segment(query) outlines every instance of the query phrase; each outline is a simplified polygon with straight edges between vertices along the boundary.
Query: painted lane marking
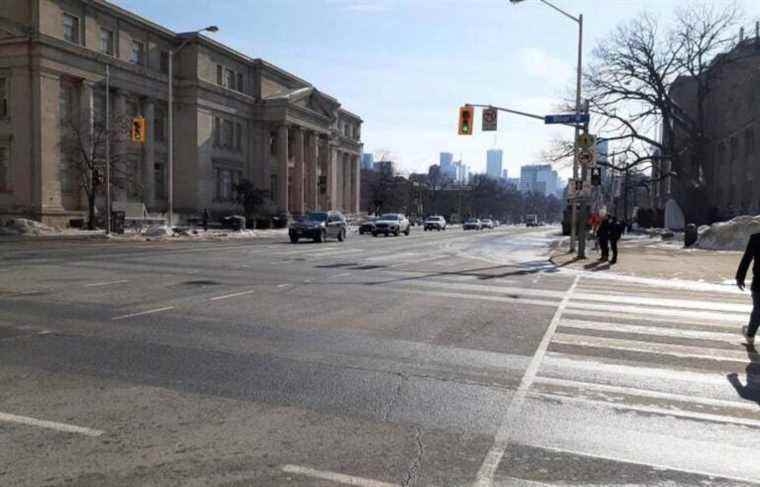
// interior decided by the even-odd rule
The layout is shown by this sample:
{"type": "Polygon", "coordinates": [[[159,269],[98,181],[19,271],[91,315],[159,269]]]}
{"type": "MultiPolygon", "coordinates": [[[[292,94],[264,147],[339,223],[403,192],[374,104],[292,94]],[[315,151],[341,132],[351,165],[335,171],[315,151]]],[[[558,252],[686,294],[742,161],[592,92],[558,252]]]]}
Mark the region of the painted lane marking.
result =
{"type": "Polygon", "coordinates": [[[291,284],[281,284],[276,287],[280,288],[283,288],[291,286],[291,284]]]}
{"type": "Polygon", "coordinates": [[[585,391],[606,392],[616,394],[623,394],[631,396],[688,403],[697,403],[702,405],[736,409],[741,409],[753,412],[757,411],[757,404],[744,401],[719,399],[691,395],[679,394],[622,386],[578,381],[546,377],[537,377],[535,383],[544,385],[561,387],[585,391]]]}
{"type": "MultiPolygon", "coordinates": [[[[675,345],[641,341],[617,339],[580,335],[557,333],[554,338],[553,343],[583,347],[595,348],[673,356],[683,358],[693,358],[745,363],[747,359],[747,352],[724,349],[675,345]]],[[[740,341],[741,337],[737,335],[735,340],[740,341]]]]}
{"type": "Polygon", "coordinates": [[[104,431],[62,423],[37,419],[29,417],[5,413],[0,413],[0,421],[38,427],[48,429],[64,432],[82,434],[87,436],[96,437],[101,436],[104,432],[104,431]]]}
{"type": "Polygon", "coordinates": [[[88,288],[95,287],[100,287],[118,284],[128,283],[130,281],[128,280],[119,280],[115,281],[99,282],[88,284],[87,283],[84,287],[88,288]]]}
{"type": "Polygon", "coordinates": [[[226,295],[219,296],[210,298],[209,301],[216,301],[236,297],[253,294],[256,290],[249,290],[247,291],[239,292],[226,295]]]}
{"type": "Polygon", "coordinates": [[[501,294],[517,295],[520,299],[524,296],[529,297],[536,297],[560,299],[564,297],[566,292],[514,287],[495,286],[472,284],[461,282],[454,283],[450,282],[432,281],[419,280],[413,284],[425,287],[448,289],[453,289],[461,291],[484,292],[491,292],[501,294]]]}
{"type": "Polygon", "coordinates": [[[124,320],[129,318],[152,314],[170,310],[176,308],[173,306],[166,307],[140,312],[119,316],[112,318],[112,321],[124,320]]]}
{"type": "Polygon", "coordinates": [[[348,272],[346,273],[344,273],[333,276],[330,277],[334,278],[347,277],[352,275],[352,273],[348,272]]]}
{"type": "Polygon", "coordinates": [[[635,306],[598,304],[583,302],[572,302],[567,304],[569,309],[606,311],[613,313],[629,313],[641,315],[648,315],[670,317],[677,317],[737,323],[746,323],[748,316],[744,314],[739,314],[723,312],[691,311],[635,306]]]}
{"type": "Polygon", "coordinates": [[[571,286],[560,303],[529,365],[511,402],[494,439],[494,443],[488,452],[477,474],[475,486],[480,487],[493,487],[494,476],[498,467],[508,448],[511,432],[516,421],[521,413],[528,391],[536,377],[544,357],[558,327],[564,310],[568,304],[581,276],[576,276],[571,286]]]}
{"type": "Polygon", "coordinates": [[[619,304],[631,304],[689,309],[697,310],[728,311],[749,314],[752,310],[752,305],[727,303],[711,301],[656,298],[652,298],[636,296],[606,295],[600,294],[577,292],[574,297],[574,300],[605,302],[611,302],[619,304]]]}
{"type": "Polygon", "coordinates": [[[563,319],[560,326],[562,328],[580,329],[624,333],[639,335],[681,338],[688,338],[700,340],[708,340],[735,343],[737,339],[737,331],[735,326],[733,329],[734,333],[726,333],[707,331],[697,331],[678,328],[670,328],[655,326],[645,326],[606,322],[595,322],[582,320],[568,319],[563,319]]]}
{"type": "Polygon", "coordinates": [[[385,482],[332,472],[327,471],[323,471],[295,465],[284,465],[280,469],[287,473],[297,474],[313,478],[335,482],[340,484],[361,487],[399,487],[399,485],[385,482]]]}

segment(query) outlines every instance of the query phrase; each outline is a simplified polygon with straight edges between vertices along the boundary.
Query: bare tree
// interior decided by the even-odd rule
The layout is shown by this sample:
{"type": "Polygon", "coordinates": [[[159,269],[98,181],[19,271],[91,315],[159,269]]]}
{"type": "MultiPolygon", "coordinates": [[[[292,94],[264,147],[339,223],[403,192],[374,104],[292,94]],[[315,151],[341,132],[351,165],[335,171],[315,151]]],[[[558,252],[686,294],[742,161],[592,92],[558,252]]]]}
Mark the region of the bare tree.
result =
{"type": "Polygon", "coordinates": [[[95,229],[96,203],[96,196],[105,190],[106,145],[109,141],[111,145],[111,189],[120,188],[124,189],[129,182],[134,180],[135,176],[129,168],[126,159],[126,154],[118,148],[125,145],[118,142],[124,141],[131,127],[128,117],[112,117],[110,128],[103,119],[95,119],[92,124],[81,118],[79,112],[61,121],[61,140],[60,144],[63,168],[73,178],[87,200],[88,212],[88,229],[95,229]]]}
{"type": "Polygon", "coordinates": [[[721,54],[735,47],[739,10],[734,6],[720,9],[706,2],[677,9],[673,25],[664,28],[652,15],[643,14],[620,26],[594,49],[592,64],[585,79],[586,91],[594,124],[593,130],[610,143],[609,166],[621,172],[635,167],[641,170],[665,160],[670,161],[672,170],[665,176],[677,176],[682,190],[676,195],[684,209],[695,207],[686,201],[695,197],[704,185],[702,166],[709,141],[705,134],[707,98],[721,72],[720,67],[737,59],[721,54]]]}

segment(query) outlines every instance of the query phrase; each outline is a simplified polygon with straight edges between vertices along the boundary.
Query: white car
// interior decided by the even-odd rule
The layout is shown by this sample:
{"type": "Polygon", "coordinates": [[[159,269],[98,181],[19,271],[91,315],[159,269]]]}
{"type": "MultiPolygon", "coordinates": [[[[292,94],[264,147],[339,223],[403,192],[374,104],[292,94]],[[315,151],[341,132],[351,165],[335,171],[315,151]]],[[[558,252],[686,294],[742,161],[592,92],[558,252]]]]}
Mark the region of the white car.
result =
{"type": "Polygon", "coordinates": [[[402,233],[408,236],[410,232],[411,225],[409,220],[402,214],[393,213],[382,215],[379,219],[375,221],[375,227],[371,234],[376,237],[380,234],[384,234],[385,236],[392,235],[398,236],[402,233]]]}
{"type": "Polygon", "coordinates": [[[486,229],[484,228],[492,229],[494,228],[494,224],[492,220],[490,219],[485,219],[481,220],[481,228],[486,229]]]}
{"type": "Polygon", "coordinates": [[[424,231],[432,230],[436,230],[440,231],[442,230],[446,230],[447,224],[446,219],[442,216],[429,216],[424,222],[424,231]]]}

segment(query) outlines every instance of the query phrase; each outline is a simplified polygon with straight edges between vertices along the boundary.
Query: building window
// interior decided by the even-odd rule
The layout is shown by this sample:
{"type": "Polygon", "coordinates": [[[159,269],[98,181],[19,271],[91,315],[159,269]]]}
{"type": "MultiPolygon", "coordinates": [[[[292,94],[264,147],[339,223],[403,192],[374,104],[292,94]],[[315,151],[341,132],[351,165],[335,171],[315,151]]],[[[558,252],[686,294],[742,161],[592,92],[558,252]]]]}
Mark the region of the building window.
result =
{"type": "Polygon", "coordinates": [[[161,51],[160,56],[160,72],[166,74],[168,74],[169,71],[170,53],[166,51],[161,51]]]}
{"type": "Polygon", "coordinates": [[[213,129],[212,127],[213,134],[213,143],[214,147],[221,147],[222,143],[222,123],[220,117],[213,117],[213,129]]]}
{"type": "Polygon", "coordinates": [[[225,202],[229,202],[234,200],[236,195],[235,188],[240,182],[242,175],[242,171],[222,167],[218,167],[215,169],[216,189],[216,201],[225,202]]]}
{"type": "Polygon", "coordinates": [[[137,65],[143,65],[144,63],[145,50],[144,43],[140,41],[132,40],[132,46],[131,57],[130,62],[137,65]]]}
{"type": "Polygon", "coordinates": [[[221,65],[217,65],[217,84],[221,86],[223,85],[223,68],[221,65]]]}
{"type": "Polygon", "coordinates": [[[154,136],[156,141],[161,142],[165,142],[165,112],[161,109],[155,109],[154,132],[154,136]]]}
{"type": "Polygon", "coordinates": [[[75,16],[64,13],[63,16],[63,21],[64,39],[69,42],[79,44],[79,19],[75,16]]]}
{"type": "Polygon", "coordinates": [[[242,94],[245,90],[244,89],[244,79],[243,74],[238,73],[240,74],[237,74],[237,91],[241,92],[242,94]]]}
{"type": "Polygon", "coordinates": [[[234,126],[233,122],[228,120],[223,120],[223,140],[224,148],[229,149],[234,149],[234,126]]]}
{"type": "Polygon", "coordinates": [[[224,86],[229,89],[233,89],[234,90],[236,88],[235,83],[236,80],[234,71],[227,69],[225,71],[225,79],[224,86]]]}
{"type": "Polygon", "coordinates": [[[8,101],[8,82],[7,78],[0,77],[0,118],[7,118],[9,114],[8,101]]]}
{"type": "Polygon", "coordinates": [[[100,31],[100,50],[101,52],[109,55],[113,55],[114,51],[114,35],[113,31],[101,28],[100,31]]]}
{"type": "Polygon", "coordinates": [[[5,146],[0,146],[0,193],[5,192],[11,192],[10,169],[10,151],[9,147],[5,146]]]}
{"type": "Polygon", "coordinates": [[[241,151],[242,149],[242,133],[243,131],[242,126],[240,123],[236,123],[235,126],[235,146],[236,150],[241,151]]]}
{"type": "Polygon", "coordinates": [[[166,199],[166,183],[165,164],[161,163],[155,163],[154,166],[154,195],[155,199],[160,200],[166,199]]]}

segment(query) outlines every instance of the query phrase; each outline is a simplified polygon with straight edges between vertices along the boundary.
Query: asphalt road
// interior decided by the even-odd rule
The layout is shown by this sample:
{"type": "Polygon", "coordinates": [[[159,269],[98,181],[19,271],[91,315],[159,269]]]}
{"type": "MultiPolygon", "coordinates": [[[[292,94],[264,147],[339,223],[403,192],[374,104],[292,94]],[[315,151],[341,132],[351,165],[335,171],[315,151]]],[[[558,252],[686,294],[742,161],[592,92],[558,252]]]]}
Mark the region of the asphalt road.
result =
{"type": "Polygon", "coordinates": [[[0,486],[386,486],[685,485],[742,486],[760,480],[760,357],[741,345],[738,329],[747,314],[747,296],[570,274],[548,264],[544,257],[549,229],[505,228],[490,232],[415,232],[409,237],[352,237],[346,242],[288,244],[284,238],[220,242],[32,242],[0,244],[0,486]]]}

